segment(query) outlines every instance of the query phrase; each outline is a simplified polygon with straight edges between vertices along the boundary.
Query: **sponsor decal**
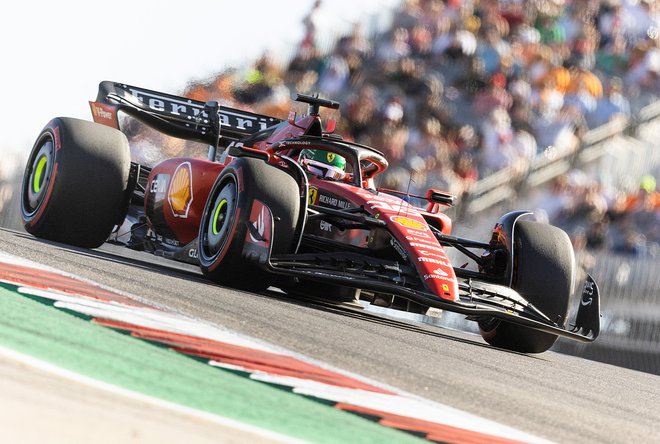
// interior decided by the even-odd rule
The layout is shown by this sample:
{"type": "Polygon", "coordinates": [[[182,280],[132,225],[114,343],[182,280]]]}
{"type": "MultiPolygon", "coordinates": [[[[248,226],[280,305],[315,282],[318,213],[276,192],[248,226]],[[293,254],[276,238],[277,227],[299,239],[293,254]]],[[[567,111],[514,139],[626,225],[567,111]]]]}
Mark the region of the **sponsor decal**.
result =
{"type": "Polygon", "coordinates": [[[188,256],[189,258],[198,259],[198,250],[195,248],[190,248],[188,252],[188,256]]]}
{"type": "MultiPolygon", "coordinates": [[[[158,98],[160,96],[135,88],[130,88],[129,91],[139,102],[147,104],[151,108],[156,111],[165,111],[165,101],[158,98]]],[[[192,101],[182,102],[175,100],[171,100],[169,104],[169,113],[176,115],[180,115],[182,111],[187,110],[187,106],[193,107],[196,112],[196,115],[202,112],[202,109],[192,104],[192,101]]]]}
{"type": "Polygon", "coordinates": [[[379,210],[387,212],[388,211],[393,212],[397,211],[396,209],[392,207],[389,203],[383,201],[377,200],[368,200],[367,203],[373,211],[374,210],[379,210]]]}
{"type": "Polygon", "coordinates": [[[433,244],[429,239],[417,237],[415,236],[405,236],[406,239],[412,241],[421,242],[426,244],[422,245],[423,247],[427,248],[436,246],[436,244],[433,244]]]}
{"type": "Polygon", "coordinates": [[[308,205],[312,205],[316,204],[318,196],[318,188],[313,186],[309,188],[308,193],[308,205]]]}
{"type": "Polygon", "coordinates": [[[442,265],[447,265],[446,261],[434,258],[433,258],[422,256],[423,257],[418,257],[418,261],[421,262],[432,263],[442,265]]]}
{"type": "Polygon", "coordinates": [[[427,250],[431,250],[444,253],[444,249],[441,247],[433,245],[426,243],[419,243],[411,242],[409,246],[416,247],[426,248],[427,250]]]}
{"type": "Polygon", "coordinates": [[[407,229],[407,234],[414,236],[430,239],[435,239],[431,235],[424,231],[418,231],[414,230],[409,227],[408,231],[407,229]]]}
{"type": "MultiPolygon", "coordinates": [[[[367,203],[372,210],[380,210],[386,212],[399,213],[402,209],[401,202],[396,202],[392,203],[384,201],[376,200],[368,200],[367,203]]],[[[410,211],[405,211],[409,214],[416,214],[416,212],[410,211]]]]}
{"type": "Polygon", "coordinates": [[[280,143],[279,144],[280,147],[287,146],[308,146],[312,145],[312,142],[306,141],[284,141],[280,143]]]}
{"type": "Polygon", "coordinates": [[[101,106],[94,105],[93,108],[93,112],[94,116],[100,119],[111,120],[112,120],[113,116],[113,114],[112,113],[107,111],[100,107],[101,106]]]}
{"type": "Polygon", "coordinates": [[[362,189],[356,192],[358,195],[367,200],[367,204],[374,208],[395,212],[400,212],[403,208],[409,214],[419,215],[419,213],[408,203],[398,198],[382,194],[374,195],[367,191],[362,189]]]}
{"type": "MultiPolygon", "coordinates": [[[[209,117],[203,107],[189,99],[177,98],[139,89],[131,86],[128,90],[137,100],[145,105],[152,110],[162,113],[166,113],[175,116],[184,116],[191,120],[197,120],[202,119],[203,123],[209,123],[209,117]]],[[[280,120],[269,117],[255,115],[248,113],[242,113],[237,110],[230,110],[224,109],[219,112],[219,118],[221,126],[227,126],[241,130],[252,129],[256,131],[265,129],[280,120]]]]}
{"type": "Polygon", "coordinates": [[[190,207],[193,201],[192,174],[192,168],[190,162],[184,162],[177,167],[174,173],[170,187],[168,198],[174,217],[187,218],[190,207]]]}
{"type": "Polygon", "coordinates": [[[407,254],[406,252],[399,242],[393,238],[391,238],[390,241],[391,246],[395,249],[400,256],[405,260],[407,259],[407,254]]]}
{"type": "Polygon", "coordinates": [[[503,224],[499,223],[496,223],[494,228],[493,231],[493,237],[492,241],[496,243],[504,245],[507,244],[507,236],[505,232],[504,233],[504,228],[503,224]]]}
{"type": "MultiPolygon", "coordinates": [[[[255,247],[258,249],[268,249],[271,240],[272,226],[272,214],[269,208],[260,201],[254,200],[250,214],[247,232],[245,238],[245,248],[255,247]]],[[[262,250],[259,252],[260,256],[263,252],[262,250]]]]}
{"type": "Polygon", "coordinates": [[[589,280],[587,281],[586,281],[583,289],[581,301],[580,302],[582,306],[588,306],[592,304],[593,302],[594,286],[594,282],[589,280]]]}
{"type": "Polygon", "coordinates": [[[440,262],[439,265],[442,265],[446,267],[452,267],[451,263],[445,260],[439,259],[438,261],[440,262]]]}
{"type": "Polygon", "coordinates": [[[427,227],[424,223],[402,216],[391,216],[390,219],[394,222],[402,226],[407,228],[420,229],[424,229],[427,227]]]}
{"type": "Polygon", "coordinates": [[[92,113],[94,122],[106,125],[107,126],[119,129],[119,125],[117,119],[116,108],[115,106],[103,103],[93,102],[90,101],[89,103],[92,113]]]}
{"type": "Polygon", "coordinates": [[[256,243],[262,242],[266,241],[264,236],[266,227],[266,218],[268,217],[267,210],[265,206],[261,205],[261,208],[256,216],[256,221],[252,222],[254,230],[249,230],[248,233],[251,240],[256,243]]]}
{"type": "Polygon", "coordinates": [[[220,112],[220,122],[221,126],[225,126],[234,127],[241,130],[250,129],[263,130],[268,127],[270,122],[265,119],[254,116],[247,116],[232,112],[220,112]]]}
{"type": "Polygon", "coordinates": [[[431,256],[443,258],[445,256],[439,254],[435,252],[426,251],[422,250],[418,250],[418,254],[419,253],[424,256],[431,256]]]}
{"type": "Polygon", "coordinates": [[[149,190],[150,194],[155,201],[159,201],[164,199],[169,181],[170,176],[166,174],[157,174],[152,181],[149,186],[149,190]]]}
{"type": "Polygon", "coordinates": [[[331,232],[332,232],[332,224],[331,224],[328,222],[323,220],[321,221],[320,222],[320,228],[322,231],[331,232]]]}
{"type": "Polygon", "coordinates": [[[399,206],[407,203],[395,197],[380,193],[381,194],[374,194],[364,189],[360,189],[356,191],[358,195],[373,202],[380,202],[393,204],[399,206]]]}
{"type": "Polygon", "coordinates": [[[178,240],[165,237],[159,236],[160,238],[159,240],[163,243],[167,245],[178,247],[180,246],[180,242],[178,240]]]}
{"type": "MultiPolygon", "coordinates": [[[[438,267],[429,274],[424,275],[425,280],[433,279],[440,280],[453,283],[455,280],[450,273],[441,267],[438,267]]],[[[437,260],[430,258],[423,257],[418,259],[423,262],[438,263],[438,265],[443,265],[449,268],[452,266],[445,261],[437,260]]],[[[443,284],[443,289],[445,293],[449,292],[449,287],[445,284],[443,284]]]]}
{"type": "Polygon", "coordinates": [[[337,208],[346,209],[351,207],[351,204],[349,202],[333,197],[327,195],[321,194],[318,198],[319,203],[335,207],[337,208]]]}
{"type": "MultiPolygon", "coordinates": [[[[447,274],[448,273],[443,272],[443,274],[435,274],[439,270],[435,270],[432,274],[425,274],[424,276],[424,280],[428,280],[432,279],[445,281],[448,282],[454,282],[456,281],[447,274]]],[[[443,284],[443,289],[446,293],[447,292],[449,291],[449,287],[447,284],[443,284]],[[444,288],[447,287],[446,289],[444,288]]]]}
{"type": "MultiPolygon", "coordinates": [[[[421,255],[418,259],[420,262],[424,262],[433,263],[441,265],[448,267],[452,266],[444,254],[440,254],[435,252],[420,250],[416,250],[417,253],[421,255]]],[[[425,245],[422,247],[426,247],[425,245]]]]}

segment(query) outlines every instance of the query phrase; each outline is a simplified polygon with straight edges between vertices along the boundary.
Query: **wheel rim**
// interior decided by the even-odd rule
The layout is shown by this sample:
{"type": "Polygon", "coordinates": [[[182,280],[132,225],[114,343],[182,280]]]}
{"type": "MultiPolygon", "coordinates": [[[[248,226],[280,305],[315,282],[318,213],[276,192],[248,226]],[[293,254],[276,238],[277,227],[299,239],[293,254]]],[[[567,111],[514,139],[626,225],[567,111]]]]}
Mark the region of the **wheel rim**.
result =
{"type": "Polygon", "coordinates": [[[31,157],[28,166],[29,169],[23,187],[23,205],[26,212],[30,216],[38,211],[44,201],[48,191],[53,174],[54,158],[54,146],[52,138],[48,134],[42,141],[35,155],[31,157]]]}
{"type": "Polygon", "coordinates": [[[213,199],[208,211],[203,229],[202,238],[202,245],[201,252],[204,257],[210,260],[214,260],[224,249],[228,242],[231,234],[237,207],[236,196],[236,187],[234,181],[226,181],[217,194],[213,199]]]}

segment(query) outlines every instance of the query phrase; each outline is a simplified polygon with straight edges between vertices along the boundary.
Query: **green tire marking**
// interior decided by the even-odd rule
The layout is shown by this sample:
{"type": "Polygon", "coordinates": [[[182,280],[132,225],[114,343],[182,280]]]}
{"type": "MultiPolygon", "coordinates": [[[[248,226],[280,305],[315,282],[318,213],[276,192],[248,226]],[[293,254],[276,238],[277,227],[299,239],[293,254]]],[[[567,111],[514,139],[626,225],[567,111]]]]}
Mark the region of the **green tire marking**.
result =
{"type": "Polygon", "coordinates": [[[173,351],[90,322],[17,293],[15,286],[0,283],[0,344],[6,347],[89,377],[134,391],[289,436],[315,443],[418,443],[423,441],[410,434],[381,426],[374,422],[280,388],[252,380],[243,375],[217,368],[173,351]]]}
{"type": "Polygon", "coordinates": [[[38,161],[35,170],[33,182],[33,189],[34,193],[39,193],[41,189],[42,176],[46,167],[48,160],[46,156],[41,156],[38,161]]]}
{"type": "Polygon", "coordinates": [[[218,204],[214,213],[212,225],[212,230],[214,235],[218,235],[220,231],[217,228],[217,224],[219,216],[219,214],[222,208],[226,206],[228,200],[224,199],[218,204]]]}

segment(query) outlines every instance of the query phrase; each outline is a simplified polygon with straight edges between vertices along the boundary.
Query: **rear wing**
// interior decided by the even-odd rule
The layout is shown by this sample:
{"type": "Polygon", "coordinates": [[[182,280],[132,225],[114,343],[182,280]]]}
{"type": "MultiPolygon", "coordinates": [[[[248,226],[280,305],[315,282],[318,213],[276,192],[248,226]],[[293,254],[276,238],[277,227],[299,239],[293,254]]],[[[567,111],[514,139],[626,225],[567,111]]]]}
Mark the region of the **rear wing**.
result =
{"type": "Polygon", "coordinates": [[[117,112],[121,111],[170,136],[209,144],[217,145],[219,137],[226,137],[233,140],[238,140],[282,122],[280,119],[223,106],[218,106],[217,102],[204,102],[110,81],[104,81],[99,84],[99,91],[95,102],[90,102],[94,121],[114,127],[119,128],[117,112]]]}

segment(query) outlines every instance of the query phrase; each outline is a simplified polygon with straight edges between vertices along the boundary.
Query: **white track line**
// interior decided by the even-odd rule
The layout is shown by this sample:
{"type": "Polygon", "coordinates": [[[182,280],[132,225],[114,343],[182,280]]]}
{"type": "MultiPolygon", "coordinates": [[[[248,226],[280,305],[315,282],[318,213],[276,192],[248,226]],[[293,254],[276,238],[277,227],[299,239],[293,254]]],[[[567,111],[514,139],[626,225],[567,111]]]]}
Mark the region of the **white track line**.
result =
{"type": "Polygon", "coordinates": [[[184,406],[127,389],[91,378],[60,367],[34,357],[0,346],[0,356],[16,361],[22,364],[74,382],[133,400],[150,404],[155,407],[167,409],[171,411],[207,421],[217,425],[245,433],[253,434],[255,439],[265,439],[283,443],[306,443],[308,442],[246,424],[211,413],[184,406]]]}

